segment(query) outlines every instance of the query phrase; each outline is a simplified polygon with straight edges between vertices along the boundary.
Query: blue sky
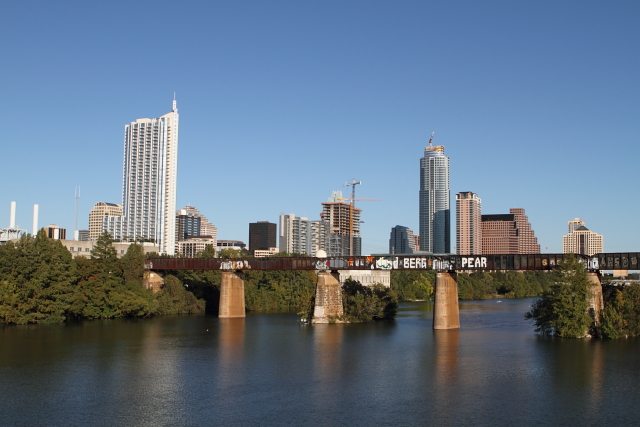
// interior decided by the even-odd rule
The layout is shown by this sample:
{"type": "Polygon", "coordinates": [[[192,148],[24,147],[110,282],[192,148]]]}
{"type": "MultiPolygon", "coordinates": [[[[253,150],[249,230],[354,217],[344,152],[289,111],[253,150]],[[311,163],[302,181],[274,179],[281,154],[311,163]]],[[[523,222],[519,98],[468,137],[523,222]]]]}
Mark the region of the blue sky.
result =
{"type": "Polygon", "coordinates": [[[74,221],[74,187],[81,186],[78,228],[88,228],[88,212],[97,201],[121,202],[123,125],[142,117],[156,117],[169,112],[175,90],[181,119],[178,182],[178,208],[191,203],[218,227],[220,239],[248,240],[248,223],[263,220],[276,222],[281,211],[316,220],[329,194],[353,178],[363,181],[356,196],[382,199],[378,202],[361,202],[363,253],[386,252],[391,226],[404,225],[418,231],[419,160],[431,132],[450,158],[452,223],[455,219],[455,193],[472,190],[482,198],[484,214],[508,213],[510,207],[524,207],[544,252],[561,252],[567,221],[579,216],[591,230],[604,235],[605,251],[640,251],[638,168],[640,161],[640,3],[581,1],[439,1],[301,1],[133,2],[6,2],[0,17],[2,94],[0,139],[4,161],[0,173],[4,190],[0,199],[0,226],[9,226],[10,201],[18,203],[17,224],[30,231],[32,204],[40,204],[40,227],[53,223],[72,230],[74,221]]]}

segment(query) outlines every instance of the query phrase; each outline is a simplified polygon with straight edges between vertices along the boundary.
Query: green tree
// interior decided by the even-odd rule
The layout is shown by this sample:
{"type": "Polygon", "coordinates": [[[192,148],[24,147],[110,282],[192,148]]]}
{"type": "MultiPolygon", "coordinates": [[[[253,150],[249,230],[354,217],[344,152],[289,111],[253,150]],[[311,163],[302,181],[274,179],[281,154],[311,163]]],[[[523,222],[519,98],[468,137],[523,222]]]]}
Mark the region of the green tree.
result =
{"type": "Polygon", "coordinates": [[[117,252],[113,245],[113,240],[108,232],[104,232],[98,238],[91,253],[91,259],[93,262],[95,273],[100,276],[100,278],[105,279],[117,277],[121,277],[121,270],[117,256],[117,252]]]}
{"type": "Polygon", "coordinates": [[[354,323],[359,322],[369,322],[377,319],[392,320],[396,317],[398,300],[397,295],[391,288],[387,288],[380,284],[376,284],[370,287],[364,286],[359,282],[349,278],[345,282],[342,288],[343,305],[344,311],[343,320],[354,323]]]}
{"type": "Polygon", "coordinates": [[[412,300],[425,300],[432,299],[433,295],[435,279],[435,271],[431,270],[422,271],[418,270],[392,270],[390,278],[391,288],[396,292],[399,299],[403,301],[412,300]]]}
{"type": "Polygon", "coordinates": [[[103,318],[137,317],[153,315],[157,310],[158,305],[152,292],[142,287],[142,279],[144,259],[140,245],[132,244],[124,258],[119,260],[110,235],[105,232],[98,239],[91,253],[91,259],[77,259],[78,273],[78,282],[77,291],[71,307],[71,312],[75,317],[92,319],[103,318]]]}
{"type": "Polygon", "coordinates": [[[136,283],[141,286],[143,281],[144,273],[145,254],[142,246],[138,244],[131,244],[125,254],[120,261],[121,270],[122,270],[125,283],[136,283]]]}
{"type": "Polygon", "coordinates": [[[216,252],[218,258],[229,259],[248,257],[249,257],[249,255],[246,251],[235,249],[222,249],[216,252]]]}
{"type": "Polygon", "coordinates": [[[640,285],[636,284],[632,284],[621,288],[610,286],[605,291],[605,304],[602,316],[602,332],[604,337],[609,338],[616,338],[634,336],[640,335],[640,285]]]}
{"type": "Polygon", "coordinates": [[[33,323],[58,323],[64,321],[73,296],[75,275],[75,266],[70,253],[58,240],[49,239],[42,229],[35,237],[26,235],[16,242],[8,242],[0,247],[0,314],[0,318],[6,323],[20,324],[33,323]]]}
{"type": "Polygon", "coordinates": [[[534,302],[530,311],[525,314],[525,319],[533,319],[535,323],[535,330],[544,334],[576,338],[585,336],[593,327],[593,320],[588,312],[589,304],[587,299],[590,291],[590,284],[584,267],[575,256],[569,256],[553,271],[554,277],[554,282],[547,291],[543,293],[542,297],[534,302]]]}
{"type": "Polygon", "coordinates": [[[460,299],[473,300],[490,298],[497,293],[496,287],[493,276],[491,274],[483,272],[476,272],[469,274],[457,274],[459,295],[460,299]]]}
{"type": "Polygon", "coordinates": [[[315,271],[277,271],[245,271],[245,297],[247,310],[254,311],[264,311],[273,310],[295,312],[303,311],[307,309],[315,294],[317,279],[315,271]]]}
{"type": "Polygon", "coordinates": [[[178,278],[172,275],[167,275],[164,279],[164,284],[157,297],[158,303],[158,313],[164,315],[187,314],[201,314],[205,312],[205,301],[197,299],[193,293],[186,291],[183,285],[178,278]]]}
{"type": "Polygon", "coordinates": [[[104,232],[99,237],[91,253],[91,258],[86,260],[80,258],[76,260],[78,267],[78,291],[73,304],[73,314],[79,318],[87,318],[91,319],[120,317],[124,315],[117,305],[123,301],[123,296],[118,295],[118,291],[124,291],[122,280],[122,272],[115,248],[112,246],[113,241],[108,233],[104,232]]]}

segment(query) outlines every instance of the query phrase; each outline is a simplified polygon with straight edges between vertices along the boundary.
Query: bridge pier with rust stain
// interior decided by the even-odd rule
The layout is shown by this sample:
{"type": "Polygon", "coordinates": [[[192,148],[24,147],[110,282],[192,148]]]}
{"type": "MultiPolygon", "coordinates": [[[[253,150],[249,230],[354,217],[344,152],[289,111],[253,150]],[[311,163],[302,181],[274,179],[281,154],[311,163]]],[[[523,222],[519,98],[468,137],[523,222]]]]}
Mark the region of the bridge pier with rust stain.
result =
{"type": "Polygon", "coordinates": [[[602,311],[604,307],[603,298],[602,286],[601,281],[601,276],[600,272],[587,272],[587,277],[591,285],[590,290],[590,295],[587,297],[589,301],[589,311],[593,318],[596,326],[600,327],[601,315],[602,311]]]}
{"type": "Polygon", "coordinates": [[[458,301],[458,294],[457,275],[453,272],[446,272],[438,271],[436,277],[434,303],[433,330],[460,329],[460,321],[458,301]]]}
{"type": "Polygon", "coordinates": [[[233,318],[246,317],[245,308],[244,281],[244,276],[242,272],[238,271],[223,271],[220,289],[219,314],[218,318],[233,318]]]}
{"type": "Polygon", "coordinates": [[[318,279],[316,291],[315,303],[312,323],[328,323],[335,320],[343,315],[343,309],[341,289],[341,285],[339,279],[339,273],[326,271],[322,271],[318,273],[318,279]]]}

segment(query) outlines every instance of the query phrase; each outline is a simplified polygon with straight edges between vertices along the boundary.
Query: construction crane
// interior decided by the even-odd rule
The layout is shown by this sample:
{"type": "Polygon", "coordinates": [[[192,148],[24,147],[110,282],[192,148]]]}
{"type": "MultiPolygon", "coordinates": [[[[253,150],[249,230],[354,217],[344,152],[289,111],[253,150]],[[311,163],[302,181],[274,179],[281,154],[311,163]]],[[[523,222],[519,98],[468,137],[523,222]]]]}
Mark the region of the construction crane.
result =
{"type": "Polygon", "coordinates": [[[359,198],[355,199],[347,198],[337,198],[335,199],[341,202],[348,202],[350,203],[354,201],[381,201],[381,199],[367,198],[359,198]]]}
{"type": "Polygon", "coordinates": [[[336,200],[343,201],[350,201],[349,218],[349,238],[350,242],[349,246],[349,255],[353,257],[353,239],[355,232],[354,221],[354,217],[355,201],[380,201],[380,199],[363,198],[357,199],[355,197],[355,185],[360,185],[363,183],[361,181],[357,181],[354,177],[351,183],[347,182],[342,187],[350,186],[352,187],[351,194],[351,198],[339,198],[336,200]]]}
{"type": "Polygon", "coordinates": [[[345,182],[347,183],[343,184],[343,187],[352,186],[351,197],[352,200],[355,199],[355,187],[356,185],[360,185],[363,183],[360,181],[356,181],[355,178],[353,178],[351,183],[345,182]]]}

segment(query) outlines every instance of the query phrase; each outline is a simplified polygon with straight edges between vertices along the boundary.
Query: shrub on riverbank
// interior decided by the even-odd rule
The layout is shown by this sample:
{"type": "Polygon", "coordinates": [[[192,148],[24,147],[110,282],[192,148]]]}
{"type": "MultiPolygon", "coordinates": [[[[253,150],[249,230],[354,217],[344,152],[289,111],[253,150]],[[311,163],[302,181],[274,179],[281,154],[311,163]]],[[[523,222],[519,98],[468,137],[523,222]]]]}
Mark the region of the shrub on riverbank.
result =
{"type": "Polygon", "coordinates": [[[416,270],[392,270],[390,273],[390,281],[391,287],[396,293],[400,301],[419,300],[428,300],[433,298],[435,279],[435,270],[426,270],[422,271],[416,270]]]}
{"type": "MultiPolygon", "coordinates": [[[[539,296],[550,287],[553,282],[551,274],[545,271],[529,271],[525,272],[509,271],[507,272],[487,272],[461,273],[457,274],[459,299],[464,300],[477,300],[493,298],[500,296],[504,298],[523,298],[535,296],[539,296]]],[[[393,270],[391,274],[391,286],[397,293],[400,301],[433,299],[436,272],[432,270],[427,271],[393,270]]]]}
{"type": "Polygon", "coordinates": [[[244,273],[245,283],[245,295],[246,309],[250,311],[279,311],[298,312],[306,309],[316,292],[317,276],[316,271],[248,271],[244,273]]]}
{"type": "Polygon", "coordinates": [[[171,275],[167,275],[164,279],[164,284],[157,296],[158,306],[157,314],[164,315],[189,314],[204,314],[205,310],[205,301],[197,299],[194,294],[186,290],[184,286],[179,279],[171,275]]]}
{"type": "Polygon", "coordinates": [[[342,290],[342,294],[344,314],[342,320],[352,323],[365,322],[369,322],[375,320],[394,320],[397,313],[398,300],[397,295],[391,288],[387,288],[380,284],[376,284],[372,286],[364,286],[357,281],[350,278],[345,281],[342,290]]]}

